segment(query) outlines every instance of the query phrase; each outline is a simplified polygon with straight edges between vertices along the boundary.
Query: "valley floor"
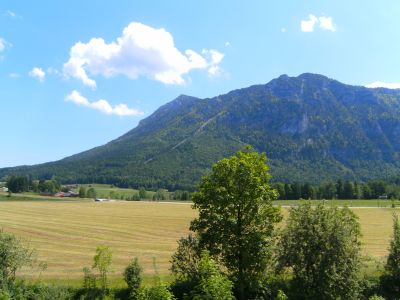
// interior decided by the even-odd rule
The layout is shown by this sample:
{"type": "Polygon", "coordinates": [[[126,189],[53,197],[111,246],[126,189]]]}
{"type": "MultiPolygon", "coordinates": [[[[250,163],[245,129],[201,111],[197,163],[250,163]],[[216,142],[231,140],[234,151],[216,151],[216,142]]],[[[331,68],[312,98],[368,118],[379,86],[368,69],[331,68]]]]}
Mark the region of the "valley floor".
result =
{"type": "MultiPolygon", "coordinates": [[[[187,234],[190,221],[196,217],[196,211],[192,210],[189,202],[179,206],[174,202],[117,201],[100,203],[89,200],[63,200],[51,198],[44,199],[26,196],[17,196],[9,198],[2,194],[0,198],[0,227],[6,231],[13,233],[30,241],[31,246],[37,250],[38,259],[47,264],[47,269],[42,272],[38,269],[25,271],[20,274],[33,280],[39,276],[47,281],[61,280],[71,282],[80,281],[83,275],[82,268],[86,266],[91,266],[95,248],[100,245],[106,245],[112,248],[113,254],[113,273],[112,277],[121,278],[122,271],[133,257],[137,256],[144,268],[145,275],[150,276],[155,272],[153,265],[155,260],[157,271],[162,276],[168,276],[169,262],[170,258],[176,247],[178,238],[187,234]]],[[[392,232],[392,215],[394,211],[400,213],[400,209],[389,208],[389,201],[386,208],[353,208],[359,218],[363,235],[363,253],[369,257],[369,266],[376,266],[385,258],[392,232]]],[[[372,206],[367,203],[377,205],[377,201],[365,200],[358,203],[354,199],[351,204],[361,206],[372,206]]],[[[290,201],[278,201],[283,206],[283,214],[287,215],[287,205],[295,205],[290,201]]],[[[343,201],[334,204],[344,205],[343,201]]],[[[380,207],[385,202],[380,201],[380,207]]]]}

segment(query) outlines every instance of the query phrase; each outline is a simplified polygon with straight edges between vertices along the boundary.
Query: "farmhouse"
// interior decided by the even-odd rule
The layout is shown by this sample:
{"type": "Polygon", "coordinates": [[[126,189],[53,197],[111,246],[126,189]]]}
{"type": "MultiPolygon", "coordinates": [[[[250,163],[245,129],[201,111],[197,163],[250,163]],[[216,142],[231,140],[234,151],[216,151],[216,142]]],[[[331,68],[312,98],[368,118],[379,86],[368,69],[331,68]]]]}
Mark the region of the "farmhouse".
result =
{"type": "Polygon", "coordinates": [[[78,197],[79,195],[80,194],[72,191],[67,191],[69,192],[59,192],[54,195],[56,197],[78,197]]]}

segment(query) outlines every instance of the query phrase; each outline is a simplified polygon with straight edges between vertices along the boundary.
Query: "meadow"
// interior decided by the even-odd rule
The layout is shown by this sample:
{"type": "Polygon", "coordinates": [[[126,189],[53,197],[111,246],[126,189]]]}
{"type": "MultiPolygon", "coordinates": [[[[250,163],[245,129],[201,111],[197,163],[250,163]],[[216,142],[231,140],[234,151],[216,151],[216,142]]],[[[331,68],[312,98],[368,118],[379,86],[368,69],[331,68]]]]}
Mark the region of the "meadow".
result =
{"type": "MultiPolygon", "coordinates": [[[[145,275],[150,276],[155,272],[153,265],[155,260],[157,272],[164,277],[168,274],[170,256],[174,252],[179,238],[187,234],[190,221],[196,217],[196,211],[192,210],[190,203],[184,203],[133,201],[95,202],[88,200],[66,200],[50,198],[40,198],[28,196],[17,196],[8,198],[0,194],[0,225],[5,231],[13,233],[29,241],[32,247],[36,249],[39,261],[47,263],[47,267],[43,272],[38,269],[24,271],[21,275],[33,279],[40,277],[44,280],[49,281],[77,282],[82,278],[82,267],[91,266],[95,248],[99,245],[105,245],[110,246],[113,252],[113,270],[112,277],[120,278],[124,268],[133,257],[138,257],[144,268],[145,275]]],[[[392,217],[393,211],[400,212],[400,209],[384,208],[367,208],[359,207],[354,209],[360,220],[363,237],[363,252],[376,266],[376,262],[383,261],[387,251],[392,232],[392,217]]],[[[282,210],[287,216],[287,207],[282,210]]]]}
{"type": "MultiPolygon", "coordinates": [[[[122,195],[123,198],[131,197],[134,195],[139,193],[139,190],[135,189],[123,188],[116,187],[112,185],[106,184],[83,184],[78,187],[82,186],[86,188],[86,189],[93,188],[95,189],[98,198],[103,198],[120,199],[122,195]]],[[[152,198],[155,193],[156,192],[150,191],[146,191],[146,198],[148,199],[152,199],[152,198]]],[[[72,189],[76,192],[80,191],[79,190],[79,188],[75,189],[72,189]]]]}

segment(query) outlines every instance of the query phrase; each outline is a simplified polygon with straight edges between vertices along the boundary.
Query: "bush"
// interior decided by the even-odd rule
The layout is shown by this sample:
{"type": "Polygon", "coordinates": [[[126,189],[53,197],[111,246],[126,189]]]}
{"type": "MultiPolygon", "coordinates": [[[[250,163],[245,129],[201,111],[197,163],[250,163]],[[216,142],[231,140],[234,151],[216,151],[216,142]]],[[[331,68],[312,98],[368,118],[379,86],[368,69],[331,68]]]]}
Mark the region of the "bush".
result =
{"type": "Polygon", "coordinates": [[[385,267],[385,271],[381,278],[381,284],[383,291],[382,291],[384,295],[390,298],[400,298],[400,225],[399,220],[397,215],[393,215],[393,237],[390,244],[389,253],[385,267]]]}
{"type": "Polygon", "coordinates": [[[234,298],[232,290],[233,284],[228,278],[219,271],[217,266],[214,260],[210,258],[208,251],[203,251],[201,255],[199,266],[199,271],[200,279],[198,284],[190,294],[190,299],[197,300],[207,299],[220,300],[233,300],[234,298]]]}
{"type": "Polygon", "coordinates": [[[280,267],[290,267],[293,273],[294,296],[299,299],[358,299],[360,288],[359,270],[361,265],[360,246],[360,227],[355,214],[348,208],[333,208],[327,207],[322,204],[312,207],[309,201],[296,208],[292,208],[287,222],[287,226],[283,232],[279,247],[280,251],[279,259],[280,267]]]}
{"type": "Polygon", "coordinates": [[[166,284],[159,282],[154,286],[147,288],[141,290],[138,297],[139,300],[174,300],[175,298],[168,288],[166,284]]]}
{"type": "Polygon", "coordinates": [[[142,280],[141,273],[142,275],[142,269],[138,262],[138,258],[134,258],[126,268],[124,272],[124,278],[128,286],[129,293],[131,296],[131,298],[137,298],[141,284],[142,280]]]}
{"type": "Polygon", "coordinates": [[[171,286],[171,288],[175,296],[176,296],[181,300],[185,294],[189,294],[198,283],[200,279],[199,270],[200,255],[200,251],[199,242],[197,238],[190,233],[187,237],[181,238],[178,242],[178,246],[176,252],[172,255],[171,262],[171,271],[175,279],[171,286]]]}
{"type": "Polygon", "coordinates": [[[34,251],[26,244],[20,239],[11,234],[7,233],[0,229],[0,286],[6,284],[6,285],[15,281],[16,271],[25,266],[32,266],[35,260],[34,257],[34,251]]]}

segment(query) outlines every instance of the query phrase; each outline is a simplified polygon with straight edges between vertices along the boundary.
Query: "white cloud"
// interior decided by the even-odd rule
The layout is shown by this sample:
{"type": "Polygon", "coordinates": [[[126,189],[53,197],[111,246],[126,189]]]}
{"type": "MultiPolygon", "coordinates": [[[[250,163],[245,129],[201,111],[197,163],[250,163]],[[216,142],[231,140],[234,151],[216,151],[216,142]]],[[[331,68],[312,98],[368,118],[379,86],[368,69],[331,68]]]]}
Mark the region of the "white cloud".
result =
{"type": "Polygon", "coordinates": [[[324,16],[318,17],[312,14],[310,14],[306,20],[301,20],[300,27],[301,27],[301,31],[306,32],[313,32],[316,26],[324,30],[332,31],[332,32],[336,31],[336,26],[333,22],[333,18],[331,17],[326,17],[324,16]]]}
{"type": "Polygon", "coordinates": [[[302,20],[301,23],[301,31],[306,32],[313,32],[316,24],[318,22],[318,18],[315,16],[311,14],[310,13],[308,20],[302,20]]]}
{"type": "Polygon", "coordinates": [[[205,50],[212,56],[205,57],[190,49],[187,50],[183,53],[176,48],[172,35],[163,28],[158,29],[139,23],[133,22],[124,28],[122,35],[114,41],[110,43],[106,43],[103,38],[93,38],[87,43],[78,42],[70,49],[70,58],[64,65],[64,75],[68,77],[73,77],[80,80],[89,87],[96,88],[96,82],[91,76],[102,75],[107,78],[119,75],[124,75],[131,79],[136,79],[140,76],[145,76],[151,79],[167,84],[182,84],[186,82],[182,76],[195,69],[204,69],[208,70],[214,68],[221,62],[223,55],[216,50],[205,50]]]}
{"type": "Polygon", "coordinates": [[[29,76],[38,78],[40,82],[43,82],[45,79],[46,73],[42,69],[38,67],[34,67],[29,73],[29,76]]]}
{"type": "Polygon", "coordinates": [[[323,17],[323,16],[318,18],[319,22],[319,27],[325,30],[334,31],[332,32],[336,31],[336,27],[333,21],[332,17],[323,17]]]}
{"type": "Polygon", "coordinates": [[[9,17],[12,18],[16,18],[17,16],[18,15],[14,12],[10,10],[7,10],[4,15],[9,17]]]}
{"type": "Polygon", "coordinates": [[[379,87],[391,89],[400,89],[400,83],[388,83],[377,81],[370,84],[366,85],[366,87],[371,88],[379,88],[379,87]]]}
{"type": "Polygon", "coordinates": [[[5,49],[8,44],[8,42],[2,38],[0,36],[0,51],[1,53],[4,49],[5,51],[5,49]]]}
{"type": "Polygon", "coordinates": [[[126,116],[136,116],[143,115],[143,112],[133,109],[129,108],[126,104],[119,104],[114,106],[110,105],[108,101],[103,99],[96,101],[92,102],[83,96],[77,91],[73,90],[70,94],[66,96],[65,100],[71,102],[75,103],[76,105],[90,108],[101,111],[101,112],[109,115],[126,116]]]}

